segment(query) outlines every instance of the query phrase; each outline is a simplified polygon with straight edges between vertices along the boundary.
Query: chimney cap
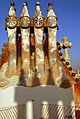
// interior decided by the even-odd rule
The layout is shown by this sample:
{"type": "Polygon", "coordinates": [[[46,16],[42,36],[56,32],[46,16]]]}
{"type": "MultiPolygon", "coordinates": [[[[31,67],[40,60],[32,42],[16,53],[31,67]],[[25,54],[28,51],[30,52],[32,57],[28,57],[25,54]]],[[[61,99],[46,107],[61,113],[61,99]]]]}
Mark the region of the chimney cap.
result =
{"type": "Polygon", "coordinates": [[[53,6],[53,4],[54,3],[50,2],[49,1],[48,6],[53,6]]]}
{"type": "Polygon", "coordinates": [[[15,4],[13,1],[11,2],[10,3],[11,6],[15,6],[15,4]]]}
{"type": "Polygon", "coordinates": [[[27,6],[28,4],[29,3],[25,2],[24,1],[23,6],[27,6]]]}
{"type": "Polygon", "coordinates": [[[40,6],[40,2],[36,2],[36,6],[40,6]]]}

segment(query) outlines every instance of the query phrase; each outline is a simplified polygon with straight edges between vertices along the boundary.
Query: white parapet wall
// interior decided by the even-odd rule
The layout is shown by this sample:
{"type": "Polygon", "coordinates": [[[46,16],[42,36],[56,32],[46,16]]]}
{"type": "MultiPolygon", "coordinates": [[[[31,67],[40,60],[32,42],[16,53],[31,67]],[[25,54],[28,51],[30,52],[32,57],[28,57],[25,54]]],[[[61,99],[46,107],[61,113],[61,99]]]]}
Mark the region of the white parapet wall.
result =
{"type": "Polygon", "coordinates": [[[39,119],[41,116],[41,105],[43,102],[47,102],[47,104],[62,104],[58,102],[62,102],[63,107],[64,106],[68,106],[72,104],[71,103],[73,99],[73,89],[72,87],[68,89],[64,89],[54,86],[38,87],[31,88],[27,87],[15,86],[11,86],[13,87],[10,87],[6,89],[0,90],[0,108],[5,107],[13,106],[19,104],[26,104],[26,113],[29,113],[30,113],[28,109],[28,105],[32,113],[32,117],[29,115],[31,114],[27,115],[29,114],[25,115],[30,118],[28,119],[39,119]],[[32,110],[31,108],[32,105],[32,110]]]}

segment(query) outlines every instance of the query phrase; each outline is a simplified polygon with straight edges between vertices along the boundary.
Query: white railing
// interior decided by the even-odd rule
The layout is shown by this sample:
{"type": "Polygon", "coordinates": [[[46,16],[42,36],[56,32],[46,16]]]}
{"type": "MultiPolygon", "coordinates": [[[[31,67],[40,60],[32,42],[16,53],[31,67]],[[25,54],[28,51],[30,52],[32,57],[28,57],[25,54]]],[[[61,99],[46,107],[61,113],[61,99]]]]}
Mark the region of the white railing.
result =
{"type": "MultiPolygon", "coordinates": [[[[76,110],[80,110],[80,107],[76,106],[78,107],[74,106],[67,106],[65,107],[61,105],[49,104],[48,105],[44,104],[44,106],[42,103],[41,108],[41,110],[40,109],[41,113],[41,119],[76,119],[76,110]],[[44,113],[43,115],[42,117],[42,113],[44,113]],[[44,112],[41,111],[43,111],[44,109],[44,112]]],[[[27,119],[25,118],[30,119],[26,117],[26,108],[24,104],[20,105],[17,105],[8,107],[4,107],[0,108],[0,119],[27,119]]],[[[34,113],[37,113],[39,112],[35,112],[35,111],[34,109],[34,113]]],[[[33,118],[35,119],[35,117],[33,118]]]]}
{"type": "Polygon", "coordinates": [[[80,110],[80,107],[72,106],[67,106],[65,107],[61,105],[50,104],[46,105],[48,104],[42,104],[41,109],[42,110],[41,114],[41,116],[42,114],[41,119],[76,119],[76,110],[80,110]]]}
{"type": "Polygon", "coordinates": [[[25,105],[15,105],[17,106],[7,107],[0,108],[0,119],[25,119],[25,105]]]}

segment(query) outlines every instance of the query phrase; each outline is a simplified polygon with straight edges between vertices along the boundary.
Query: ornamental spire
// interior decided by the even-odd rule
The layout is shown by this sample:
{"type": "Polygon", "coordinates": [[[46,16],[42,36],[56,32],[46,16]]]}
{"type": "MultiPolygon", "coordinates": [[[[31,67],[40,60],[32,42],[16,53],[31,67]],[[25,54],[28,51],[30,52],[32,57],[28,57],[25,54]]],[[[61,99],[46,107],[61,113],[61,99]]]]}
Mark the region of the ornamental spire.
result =
{"type": "Polygon", "coordinates": [[[42,13],[40,9],[40,2],[36,2],[36,10],[35,15],[40,16],[42,16],[42,13]]]}
{"type": "Polygon", "coordinates": [[[38,2],[36,2],[36,11],[40,11],[40,3],[38,2]]]}
{"type": "Polygon", "coordinates": [[[64,52],[64,57],[65,61],[70,63],[70,57],[68,52],[68,48],[71,48],[72,47],[72,43],[70,42],[68,42],[68,38],[66,36],[62,38],[63,42],[64,52]]]}
{"type": "Polygon", "coordinates": [[[55,14],[52,6],[54,5],[52,4],[54,3],[50,2],[48,4],[48,13],[47,17],[52,16],[57,16],[55,14]]]}
{"type": "Polygon", "coordinates": [[[27,6],[27,2],[24,2],[23,5],[23,9],[21,15],[21,17],[28,16],[29,18],[29,14],[27,6]]]}
{"type": "Polygon", "coordinates": [[[11,6],[9,12],[9,16],[13,16],[16,17],[16,9],[14,8],[15,4],[14,2],[11,2],[10,5],[11,6]]]}

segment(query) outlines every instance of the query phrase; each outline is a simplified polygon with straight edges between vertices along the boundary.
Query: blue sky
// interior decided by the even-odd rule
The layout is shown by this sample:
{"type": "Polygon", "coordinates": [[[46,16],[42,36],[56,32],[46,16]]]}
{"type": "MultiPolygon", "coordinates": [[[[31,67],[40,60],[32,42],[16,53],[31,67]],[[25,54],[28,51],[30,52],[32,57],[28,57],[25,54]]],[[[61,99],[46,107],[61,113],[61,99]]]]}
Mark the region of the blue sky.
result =
{"type": "MultiPolygon", "coordinates": [[[[69,53],[71,58],[71,64],[73,69],[78,69],[76,68],[80,69],[80,0],[26,0],[24,1],[28,2],[28,8],[30,15],[30,17],[33,17],[35,9],[35,5],[37,1],[39,1],[41,5],[41,9],[44,16],[45,18],[47,15],[48,2],[52,1],[53,3],[53,7],[57,17],[58,17],[59,29],[57,33],[57,41],[60,42],[61,42],[62,37],[66,36],[68,37],[70,42],[72,42],[73,45],[71,49],[69,49],[69,53]]],[[[4,42],[8,42],[8,39],[7,34],[5,30],[5,18],[7,17],[10,6],[10,4],[11,0],[1,0],[0,3],[0,53],[1,55],[1,50],[4,42]]],[[[19,17],[21,13],[23,6],[23,4],[24,0],[14,0],[15,4],[16,11],[17,17],[19,17]]]]}

